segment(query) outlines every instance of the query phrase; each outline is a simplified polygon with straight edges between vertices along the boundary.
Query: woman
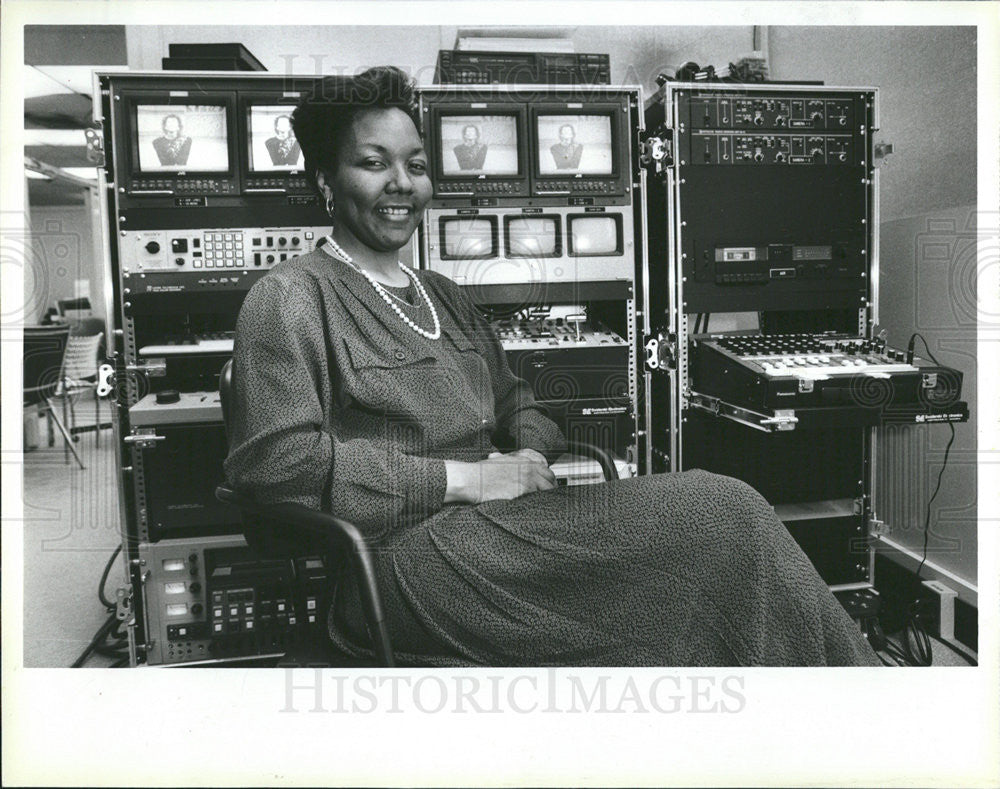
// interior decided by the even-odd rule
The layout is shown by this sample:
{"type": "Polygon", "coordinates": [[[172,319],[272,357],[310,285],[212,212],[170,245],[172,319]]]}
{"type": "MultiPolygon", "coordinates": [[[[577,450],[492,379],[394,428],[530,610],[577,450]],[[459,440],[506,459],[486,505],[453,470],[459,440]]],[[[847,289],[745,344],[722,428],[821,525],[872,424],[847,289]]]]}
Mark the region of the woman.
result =
{"type": "MultiPolygon", "coordinates": [[[[351,80],[325,79],[318,99],[303,101],[292,118],[306,165],[332,217],[332,233],[318,250],[279,265],[251,289],[239,316],[234,355],[235,382],[231,450],[225,465],[229,481],[269,501],[294,501],[354,520],[372,544],[390,632],[400,661],[436,665],[620,665],[877,664],[875,656],[764,500],[744,483],[702,472],[644,477],[590,486],[558,488],[545,460],[559,454],[564,436],[536,405],[526,384],[512,375],[498,341],[461,289],[442,275],[405,268],[396,255],[413,235],[432,190],[407,77],[394,68],[378,68],[351,80]],[[502,456],[492,443],[494,433],[508,433],[518,450],[502,456]]],[[[368,654],[357,590],[344,580],[330,614],[331,638],[348,654],[368,654]]]]}

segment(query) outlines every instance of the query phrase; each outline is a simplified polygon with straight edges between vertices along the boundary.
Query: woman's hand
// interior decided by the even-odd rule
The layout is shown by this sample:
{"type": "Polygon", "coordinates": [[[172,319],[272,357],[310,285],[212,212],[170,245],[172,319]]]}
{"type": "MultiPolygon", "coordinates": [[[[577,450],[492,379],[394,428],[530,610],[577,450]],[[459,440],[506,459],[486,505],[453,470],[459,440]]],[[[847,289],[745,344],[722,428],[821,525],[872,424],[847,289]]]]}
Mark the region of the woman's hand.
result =
{"type": "Polygon", "coordinates": [[[486,459],[473,464],[456,461],[446,461],[447,485],[444,503],[469,503],[474,504],[496,499],[513,499],[528,493],[551,489],[556,486],[555,476],[548,466],[543,455],[532,449],[523,449],[507,454],[493,453],[486,459]]]}

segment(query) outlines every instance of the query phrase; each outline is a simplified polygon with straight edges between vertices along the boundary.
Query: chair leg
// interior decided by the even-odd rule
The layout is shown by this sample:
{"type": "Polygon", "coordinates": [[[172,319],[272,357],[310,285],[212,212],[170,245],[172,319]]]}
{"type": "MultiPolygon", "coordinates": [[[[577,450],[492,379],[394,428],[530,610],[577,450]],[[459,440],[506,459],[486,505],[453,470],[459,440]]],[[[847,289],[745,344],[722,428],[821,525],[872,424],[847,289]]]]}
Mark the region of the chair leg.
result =
{"type": "Polygon", "coordinates": [[[67,392],[64,393],[64,398],[68,398],[69,402],[69,410],[70,414],[69,427],[70,433],[75,443],[79,443],[79,436],[76,427],[75,406],[74,395],[67,392]]]}
{"type": "MultiPolygon", "coordinates": [[[[65,391],[65,387],[61,398],[62,418],[62,422],[60,429],[66,437],[66,431],[65,426],[68,420],[67,417],[67,407],[65,391]]],[[[66,441],[66,445],[64,447],[64,459],[68,464],[68,449],[72,444],[72,435],[70,434],[66,441]]],[[[57,423],[60,420],[56,419],[57,423]]]]}
{"type": "Polygon", "coordinates": [[[96,384],[93,393],[94,391],[95,414],[95,447],[100,447],[100,442],[101,423],[100,414],[100,399],[97,394],[96,384]]]}
{"type": "Polygon", "coordinates": [[[73,444],[71,435],[67,430],[64,424],[55,413],[51,403],[47,398],[43,398],[48,408],[52,418],[64,438],[66,451],[71,451],[81,469],[85,469],[85,466],[76,449],[73,444]]]}

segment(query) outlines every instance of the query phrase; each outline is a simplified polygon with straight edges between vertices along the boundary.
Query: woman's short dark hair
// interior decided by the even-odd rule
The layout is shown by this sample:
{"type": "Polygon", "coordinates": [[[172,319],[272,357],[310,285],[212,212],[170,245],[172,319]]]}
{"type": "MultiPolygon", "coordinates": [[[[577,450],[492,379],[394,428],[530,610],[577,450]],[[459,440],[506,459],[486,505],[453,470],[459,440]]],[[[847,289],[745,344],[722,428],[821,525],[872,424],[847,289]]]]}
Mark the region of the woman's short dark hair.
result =
{"type": "Polygon", "coordinates": [[[355,77],[337,76],[326,77],[301,101],[292,114],[292,127],[303,154],[305,174],[313,186],[318,188],[315,178],[317,170],[330,175],[336,168],[336,156],[347,132],[358,115],[368,110],[396,108],[405,112],[419,129],[419,117],[416,105],[413,83],[404,72],[393,66],[373,67],[355,77]]]}

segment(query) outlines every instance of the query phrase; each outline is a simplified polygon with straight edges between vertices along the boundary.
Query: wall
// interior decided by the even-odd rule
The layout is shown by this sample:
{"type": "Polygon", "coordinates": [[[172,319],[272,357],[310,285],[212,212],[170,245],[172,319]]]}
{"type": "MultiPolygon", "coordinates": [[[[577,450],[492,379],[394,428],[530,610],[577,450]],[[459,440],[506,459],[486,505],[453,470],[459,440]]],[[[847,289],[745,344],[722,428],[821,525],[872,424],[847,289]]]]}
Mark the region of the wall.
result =
{"type": "Polygon", "coordinates": [[[26,304],[30,305],[31,314],[25,315],[25,323],[34,323],[41,319],[49,308],[55,306],[58,299],[74,298],[86,294],[88,289],[94,315],[104,317],[104,273],[99,250],[99,238],[95,238],[95,209],[89,200],[83,205],[61,206],[31,206],[30,213],[32,252],[37,265],[31,266],[31,275],[25,277],[26,304]],[[76,283],[80,279],[87,283],[82,294],[77,294],[76,283]]]}
{"type": "MultiPolygon", "coordinates": [[[[881,220],[880,267],[880,320],[894,345],[905,345],[912,332],[920,331],[941,363],[964,372],[963,394],[973,412],[969,423],[956,426],[957,436],[932,512],[928,559],[974,584],[977,569],[976,360],[975,234],[976,230],[976,34],[973,28],[886,27],[882,28],[774,27],[769,29],[771,75],[776,79],[820,79],[831,85],[879,85],[882,128],[875,138],[893,143],[895,152],[880,169],[881,220]]],[[[889,431],[879,456],[884,496],[878,512],[893,528],[892,539],[918,552],[922,551],[925,503],[933,491],[950,431],[944,426],[889,431]]]]}
{"type": "MultiPolygon", "coordinates": [[[[128,63],[132,69],[159,70],[170,43],[221,42],[240,41],[273,73],[325,74],[349,73],[375,65],[396,65],[411,73],[420,85],[431,85],[438,51],[453,48],[460,28],[448,26],[397,27],[385,26],[316,27],[289,26],[199,27],[197,26],[130,26],[126,28],[128,63]]],[[[752,27],[722,27],[578,26],[555,30],[552,36],[572,39],[578,52],[594,52],[610,54],[613,84],[641,84],[647,96],[655,89],[655,77],[659,72],[690,60],[724,66],[752,49],[752,27]]],[[[516,29],[505,30],[516,35],[516,29]]]]}

